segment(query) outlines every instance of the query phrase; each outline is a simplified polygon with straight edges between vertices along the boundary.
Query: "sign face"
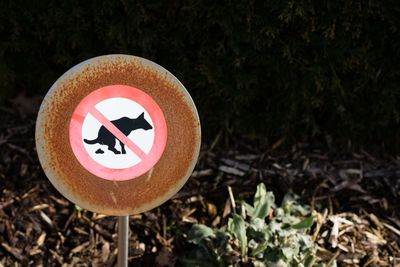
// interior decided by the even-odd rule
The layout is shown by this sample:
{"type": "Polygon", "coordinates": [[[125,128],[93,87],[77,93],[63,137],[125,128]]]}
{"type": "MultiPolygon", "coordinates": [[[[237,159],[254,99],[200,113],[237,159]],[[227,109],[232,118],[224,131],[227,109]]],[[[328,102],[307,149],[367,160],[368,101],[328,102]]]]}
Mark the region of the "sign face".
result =
{"type": "Polygon", "coordinates": [[[76,157],[83,167],[98,177],[109,180],[120,181],[135,178],[149,171],[159,160],[164,150],[167,139],[167,128],[163,113],[158,105],[149,95],[134,87],[123,85],[111,85],[97,89],[83,99],[76,108],[72,116],[69,129],[69,138],[72,149],[76,157]]]}
{"type": "Polygon", "coordinates": [[[200,151],[201,135],[200,123],[196,108],[189,94],[180,81],[167,70],[153,62],[142,58],[128,55],[106,55],[87,60],[76,65],[66,72],[53,84],[41,104],[36,123],[35,141],[39,160],[45,174],[58,191],[71,201],[81,207],[97,213],[120,216],[140,213],[161,205],[181,189],[193,171],[200,151]]]}

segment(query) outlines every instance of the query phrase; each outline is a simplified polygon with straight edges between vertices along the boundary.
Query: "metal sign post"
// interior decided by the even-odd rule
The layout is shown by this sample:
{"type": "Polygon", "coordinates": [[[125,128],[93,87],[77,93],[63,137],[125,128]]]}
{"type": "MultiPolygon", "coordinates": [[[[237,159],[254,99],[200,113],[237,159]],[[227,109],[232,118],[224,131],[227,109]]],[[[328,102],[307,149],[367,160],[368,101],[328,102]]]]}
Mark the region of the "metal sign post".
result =
{"type": "Polygon", "coordinates": [[[118,266],[127,266],[128,252],[129,215],[142,213],[163,204],[182,188],[194,169],[200,151],[201,135],[200,121],[194,102],[184,86],[174,75],[159,65],[146,59],[134,56],[117,54],[101,56],[89,59],[73,67],[65,73],[52,85],[41,105],[36,122],[36,131],[35,136],[37,153],[44,172],[56,189],[68,199],[84,209],[108,215],[118,216],[118,266]]]}
{"type": "Polygon", "coordinates": [[[129,216],[119,216],[118,219],[118,255],[117,266],[120,267],[127,267],[128,265],[128,255],[129,235],[129,216]]]}

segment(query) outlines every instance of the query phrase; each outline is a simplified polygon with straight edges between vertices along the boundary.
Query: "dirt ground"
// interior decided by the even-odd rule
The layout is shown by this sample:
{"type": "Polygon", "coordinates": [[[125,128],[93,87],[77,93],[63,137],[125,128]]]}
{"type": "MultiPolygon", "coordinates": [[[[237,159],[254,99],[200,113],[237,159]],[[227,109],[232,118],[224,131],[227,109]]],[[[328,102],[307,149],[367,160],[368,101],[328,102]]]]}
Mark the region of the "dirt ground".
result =
{"type": "MultiPolygon", "coordinates": [[[[130,217],[129,266],[179,266],[179,257],[185,254],[187,232],[194,223],[203,223],[212,227],[220,227],[226,225],[230,210],[228,186],[232,188],[236,199],[248,199],[254,194],[257,183],[264,182],[269,190],[273,191],[279,201],[287,190],[297,193],[319,213],[313,235],[319,247],[319,256],[327,261],[337,260],[339,266],[400,266],[400,157],[362,150],[340,153],[303,143],[299,143],[290,147],[279,142],[268,146],[257,141],[236,136],[228,131],[222,131],[208,140],[204,140],[198,164],[192,176],[182,190],[169,201],[160,207],[148,212],[130,217]]],[[[116,262],[117,218],[82,210],[59,194],[48,181],[40,167],[35,150],[34,139],[35,114],[39,98],[27,98],[22,95],[1,107],[0,138],[0,266],[113,266],[116,262]]]]}

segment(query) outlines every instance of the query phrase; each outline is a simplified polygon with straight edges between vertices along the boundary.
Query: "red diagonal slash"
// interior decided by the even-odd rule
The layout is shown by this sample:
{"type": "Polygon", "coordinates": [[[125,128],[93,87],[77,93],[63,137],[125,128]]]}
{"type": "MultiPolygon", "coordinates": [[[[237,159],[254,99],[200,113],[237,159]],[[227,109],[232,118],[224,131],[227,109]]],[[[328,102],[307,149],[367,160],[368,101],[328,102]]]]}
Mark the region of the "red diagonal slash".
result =
{"type": "Polygon", "coordinates": [[[94,116],[105,128],[109,131],[119,140],[123,143],[134,153],[141,159],[143,159],[147,156],[146,153],[124,134],[113,124],[100,112],[94,107],[91,107],[88,112],[94,116]]]}

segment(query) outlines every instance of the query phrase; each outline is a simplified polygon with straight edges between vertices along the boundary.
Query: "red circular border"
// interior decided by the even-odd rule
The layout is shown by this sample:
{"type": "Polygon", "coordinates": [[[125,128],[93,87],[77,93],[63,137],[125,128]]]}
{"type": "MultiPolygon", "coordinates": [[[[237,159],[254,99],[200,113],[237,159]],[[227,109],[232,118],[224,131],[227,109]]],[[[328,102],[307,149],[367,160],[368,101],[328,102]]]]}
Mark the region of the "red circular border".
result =
{"type": "Polygon", "coordinates": [[[97,89],[85,97],[79,104],[74,111],[70,122],[69,133],[69,138],[70,144],[75,155],[82,166],[90,172],[95,175],[106,180],[119,181],[129,180],[140,176],[144,174],[148,171],[158,162],[162,155],[166,145],[167,139],[167,127],[163,112],[156,102],[149,95],[138,89],[127,85],[111,85],[97,89]],[[146,159],[141,159],[141,162],[131,167],[123,169],[114,169],[103,166],[90,157],[83,145],[82,130],[82,125],[91,107],[93,107],[98,103],[106,99],[115,97],[119,97],[131,99],[141,105],[147,111],[150,116],[154,126],[154,143],[146,159]]]}

